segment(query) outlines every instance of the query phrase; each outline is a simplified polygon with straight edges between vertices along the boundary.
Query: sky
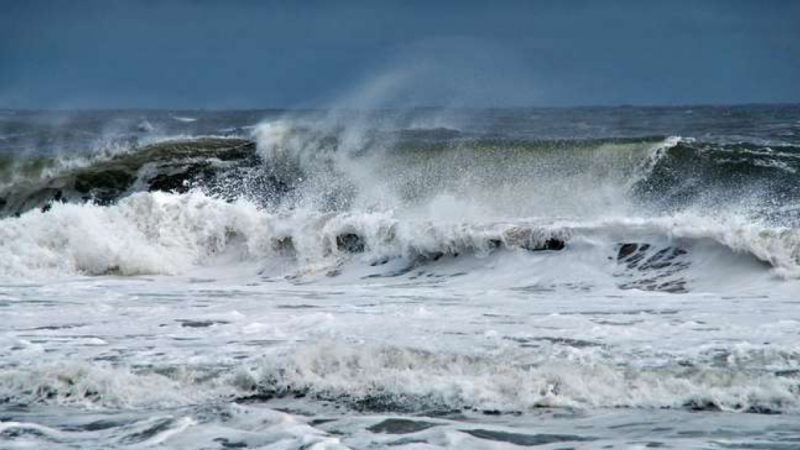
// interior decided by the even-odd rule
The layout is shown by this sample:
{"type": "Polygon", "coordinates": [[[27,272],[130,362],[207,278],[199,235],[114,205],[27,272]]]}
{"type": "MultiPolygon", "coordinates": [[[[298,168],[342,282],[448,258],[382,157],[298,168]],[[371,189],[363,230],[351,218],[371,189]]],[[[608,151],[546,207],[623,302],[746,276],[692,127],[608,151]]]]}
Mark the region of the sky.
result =
{"type": "Polygon", "coordinates": [[[767,103],[800,103],[800,1],[695,0],[589,1],[399,1],[111,0],[0,0],[0,108],[276,108],[440,106],[473,107],[767,103]]]}

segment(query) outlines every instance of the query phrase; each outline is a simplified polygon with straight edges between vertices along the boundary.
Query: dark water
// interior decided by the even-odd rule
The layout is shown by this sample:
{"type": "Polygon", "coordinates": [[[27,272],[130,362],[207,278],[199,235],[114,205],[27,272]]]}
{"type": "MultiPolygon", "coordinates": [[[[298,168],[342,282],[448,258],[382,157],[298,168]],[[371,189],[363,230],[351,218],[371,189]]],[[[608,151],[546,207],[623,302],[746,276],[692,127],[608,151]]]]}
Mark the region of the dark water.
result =
{"type": "MultiPolygon", "coordinates": [[[[441,110],[437,109],[385,110],[367,114],[375,124],[387,124],[392,128],[414,128],[434,116],[442,125],[459,125],[459,131],[477,134],[529,139],[581,139],[679,135],[704,141],[732,143],[739,142],[800,145],[800,105],[747,105],[741,106],[528,108],[441,110]]],[[[149,111],[145,110],[103,111],[22,111],[0,110],[0,150],[16,153],[23,150],[52,151],[65,149],[78,150],[95,139],[109,135],[140,137],[149,133],[164,135],[235,135],[246,133],[246,128],[263,121],[288,115],[313,118],[326,117],[326,111],[249,110],[245,111],[149,111]],[[181,119],[197,119],[189,122],[181,119]]],[[[346,117],[357,117],[364,113],[343,111],[336,114],[346,117]]]]}

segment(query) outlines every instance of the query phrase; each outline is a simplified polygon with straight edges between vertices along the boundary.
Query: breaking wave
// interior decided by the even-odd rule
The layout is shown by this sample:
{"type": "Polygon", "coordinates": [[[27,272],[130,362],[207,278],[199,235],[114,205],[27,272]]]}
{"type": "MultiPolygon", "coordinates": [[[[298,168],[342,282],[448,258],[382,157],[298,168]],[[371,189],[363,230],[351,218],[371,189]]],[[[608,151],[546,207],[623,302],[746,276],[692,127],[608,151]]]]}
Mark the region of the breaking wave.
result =
{"type": "MultiPolygon", "coordinates": [[[[768,262],[780,276],[797,277],[800,269],[800,235],[796,228],[766,227],[743,223],[724,223],[708,218],[672,216],[662,218],[589,220],[524,218],[488,221],[472,220],[450,221],[414,217],[392,212],[271,212],[245,200],[229,202],[198,192],[175,194],[155,192],[133,194],[110,206],[58,203],[46,212],[31,211],[19,217],[4,219],[0,234],[0,273],[9,276],[37,277],[64,274],[178,274],[196,267],[237,261],[260,263],[281,260],[281,269],[270,272],[274,276],[331,276],[355,267],[375,268],[374,277],[409,276],[412,269],[431,262],[457,264],[465,257],[481,259],[513,252],[548,255],[548,264],[558,264],[567,272],[574,256],[585,259],[610,276],[623,269],[651,280],[660,279],[665,283],[670,276],[689,271],[694,279],[726,277],[724,268],[742,258],[768,262]],[[713,260],[708,257],[719,249],[727,251],[713,260]],[[616,263],[608,267],[608,259],[616,263]]],[[[533,261],[526,273],[535,275],[539,268],[533,261]]],[[[766,271],[753,266],[757,276],[766,271]]]]}
{"type": "Polygon", "coordinates": [[[635,138],[572,140],[513,139],[446,128],[385,129],[344,123],[277,120],[254,127],[249,137],[210,137],[170,139],[128,146],[125,150],[63,160],[60,156],[2,157],[0,169],[15,174],[0,185],[0,253],[0,273],[11,276],[67,273],[108,274],[181,273],[197,266],[211,264],[223,255],[236,261],[263,261],[288,257],[297,273],[342,272],[343,256],[404,275],[423,262],[468,255],[483,257],[504,251],[596,253],[598,268],[609,258],[642,272],[658,266],[659,275],[617,286],[685,291],[693,281],[675,274],[690,266],[694,279],[703,277],[698,266],[709,245],[727,249],[731,262],[744,255],[770,264],[776,273],[788,279],[800,275],[800,237],[798,233],[800,186],[796,181],[800,149],[790,145],[706,142],[685,138],[656,136],[635,138]],[[633,248],[635,261],[623,253],[633,248]]]}
{"type": "Polygon", "coordinates": [[[179,407],[225,397],[243,403],[286,397],[307,398],[337,403],[361,411],[424,414],[469,410],[500,414],[524,412],[537,408],[647,408],[769,413],[795,412],[799,409],[797,353],[789,349],[742,347],[721,355],[713,350],[689,362],[647,363],[640,354],[632,364],[620,363],[601,347],[583,348],[566,340],[554,340],[547,351],[523,352],[517,350],[493,355],[461,355],[395,347],[355,346],[330,342],[290,347],[248,366],[129,369],[94,363],[44,365],[6,370],[0,377],[0,402],[14,404],[81,404],[112,408],[179,407]]]}

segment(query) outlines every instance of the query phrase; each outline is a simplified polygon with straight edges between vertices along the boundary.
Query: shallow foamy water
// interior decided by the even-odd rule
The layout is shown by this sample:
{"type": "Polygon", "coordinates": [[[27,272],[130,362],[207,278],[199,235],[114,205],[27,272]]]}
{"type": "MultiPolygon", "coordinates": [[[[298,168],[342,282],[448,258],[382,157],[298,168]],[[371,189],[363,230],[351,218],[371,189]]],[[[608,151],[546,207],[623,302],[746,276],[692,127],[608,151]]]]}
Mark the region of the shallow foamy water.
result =
{"type": "Polygon", "coordinates": [[[520,252],[438,261],[399,276],[385,266],[345,266],[339,277],[311,274],[292,279],[270,276],[261,264],[234,264],[172,277],[64,277],[46,282],[0,285],[1,328],[0,433],[4,448],[120,448],[129,447],[212,448],[498,448],[535,445],[544,448],[792,448],[800,434],[798,423],[800,352],[797,338],[799,301],[788,293],[725,295],[697,292],[678,294],[611,289],[588,285],[585,271],[570,262],[585,282],[536,283],[536,274],[520,275],[531,267],[557,265],[564,252],[520,252]]]}

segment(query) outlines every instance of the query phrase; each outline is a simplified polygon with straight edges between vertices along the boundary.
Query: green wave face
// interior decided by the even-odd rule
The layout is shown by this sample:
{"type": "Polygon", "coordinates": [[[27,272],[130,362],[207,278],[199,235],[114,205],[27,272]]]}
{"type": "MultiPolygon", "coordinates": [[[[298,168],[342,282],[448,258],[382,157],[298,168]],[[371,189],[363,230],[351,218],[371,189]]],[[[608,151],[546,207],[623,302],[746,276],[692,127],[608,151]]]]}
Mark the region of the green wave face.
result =
{"type": "Polygon", "coordinates": [[[240,139],[201,138],[189,140],[170,141],[144,146],[107,158],[75,157],[66,162],[55,156],[39,155],[29,158],[5,158],[0,161],[0,170],[10,182],[0,187],[0,209],[3,215],[18,214],[34,208],[44,208],[52,201],[91,202],[109,204],[128,194],[139,191],[152,191],[156,190],[184,192],[194,184],[213,177],[218,171],[240,164],[253,164],[255,146],[252,142],[240,139]]]}
{"type": "Polygon", "coordinates": [[[199,138],[166,141],[132,148],[109,157],[62,160],[55,156],[1,157],[0,170],[7,182],[0,186],[0,214],[5,216],[45,207],[52,201],[110,203],[137,191],[185,192],[194,188],[228,199],[245,197],[268,208],[288,208],[311,204],[320,209],[341,211],[357,207],[385,209],[413,207],[446,194],[488,205],[499,215],[577,215],[592,209],[622,208],[639,211],[675,211],[690,207],[719,208],[731,204],[776,220],[794,220],[794,209],[785,207],[800,197],[800,184],[797,179],[800,168],[800,147],[714,143],[659,136],[620,139],[552,140],[505,139],[498,137],[476,137],[445,129],[366,133],[355,143],[347,139],[346,130],[319,131],[298,126],[273,143],[241,138],[199,138]],[[770,205],[781,204],[780,212],[770,205]]]}

